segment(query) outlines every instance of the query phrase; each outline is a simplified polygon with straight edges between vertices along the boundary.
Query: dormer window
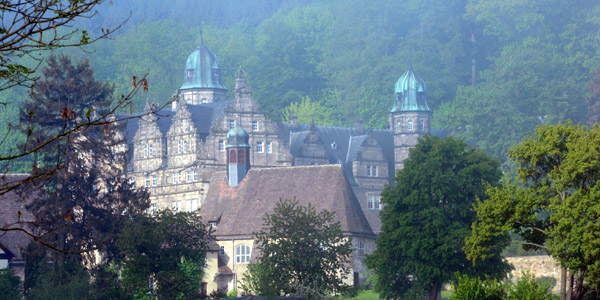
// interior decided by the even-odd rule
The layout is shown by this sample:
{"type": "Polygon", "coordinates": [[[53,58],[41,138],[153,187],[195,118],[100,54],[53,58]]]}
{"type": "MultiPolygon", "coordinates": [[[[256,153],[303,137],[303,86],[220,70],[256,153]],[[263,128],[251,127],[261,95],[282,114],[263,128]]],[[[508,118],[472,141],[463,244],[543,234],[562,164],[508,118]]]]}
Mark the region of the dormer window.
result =
{"type": "Polygon", "coordinates": [[[335,150],[337,149],[337,145],[335,141],[331,143],[331,147],[334,151],[335,150]]]}
{"type": "Polygon", "coordinates": [[[216,228],[217,226],[217,222],[215,221],[209,221],[208,224],[209,222],[209,227],[212,228],[216,228]]]}
{"type": "Polygon", "coordinates": [[[193,76],[193,69],[188,69],[187,72],[187,78],[192,78],[193,76]]]}
{"type": "Polygon", "coordinates": [[[232,129],[236,127],[236,121],[234,120],[229,120],[229,129],[232,129]]]}
{"type": "Polygon", "coordinates": [[[254,120],[252,122],[252,131],[257,131],[259,130],[258,121],[254,120]]]}

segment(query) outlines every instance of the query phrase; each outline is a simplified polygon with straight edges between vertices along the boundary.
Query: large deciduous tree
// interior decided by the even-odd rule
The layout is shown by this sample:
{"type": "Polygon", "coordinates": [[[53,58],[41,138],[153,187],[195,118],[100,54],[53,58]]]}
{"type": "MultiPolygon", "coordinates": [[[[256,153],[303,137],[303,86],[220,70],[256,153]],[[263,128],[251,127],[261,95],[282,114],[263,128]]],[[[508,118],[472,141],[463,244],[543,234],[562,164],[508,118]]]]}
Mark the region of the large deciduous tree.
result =
{"type": "Polygon", "coordinates": [[[394,184],[386,187],[382,193],[382,201],[385,205],[380,215],[382,222],[382,231],[377,239],[377,250],[367,258],[367,265],[376,273],[375,288],[384,299],[408,298],[413,299],[424,298],[437,299],[443,284],[450,281],[454,272],[495,276],[504,274],[506,266],[499,256],[499,251],[489,258],[487,262],[476,267],[471,264],[462,250],[464,240],[471,232],[470,227],[476,216],[472,208],[478,197],[485,197],[485,183],[496,184],[500,178],[499,161],[457,139],[450,137],[443,139],[433,136],[425,136],[410,153],[403,169],[399,171],[394,179],[394,184]]]}
{"type": "Polygon", "coordinates": [[[211,240],[210,233],[207,226],[196,213],[174,213],[169,210],[162,210],[155,217],[144,215],[138,215],[127,222],[119,236],[117,244],[122,256],[120,263],[122,267],[122,283],[125,293],[135,299],[197,299],[199,295],[208,244],[211,240]]]}
{"type": "Polygon", "coordinates": [[[343,236],[339,222],[334,222],[334,213],[325,210],[318,212],[312,205],[306,206],[299,205],[297,200],[290,200],[286,199],[279,202],[272,213],[265,216],[263,228],[255,234],[256,247],[260,254],[257,264],[249,266],[250,274],[244,278],[246,285],[247,292],[267,295],[303,294],[312,299],[319,299],[319,297],[341,291],[345,288],[343,281],[349,273],[348,265],[352,251],[350,240],[343,236]]]}
{"type": "Polygon", "coordinates": [[[516,181],[505,181],[501,187],[488,187],[487,192],[489,199],[477,204],[477,220],[473,225],[473,233],[467,240],[465,249],[469,258],[475,261],[489,257],[493,248],[502,248],[512,242],[505,237],[507,232],[514,231],[524,238],[526,242],[518,242],[529,248],[545,248],[563,267],[561,286],[561,299],[582,299],[586,293],[600,293],[600,233],[599,221],[600,213],[600,127],[589,128],[568,123],[548,124],[537,127],[533,135],[528,137],[508,153],[518,166],[518,177],[516,181]]]}

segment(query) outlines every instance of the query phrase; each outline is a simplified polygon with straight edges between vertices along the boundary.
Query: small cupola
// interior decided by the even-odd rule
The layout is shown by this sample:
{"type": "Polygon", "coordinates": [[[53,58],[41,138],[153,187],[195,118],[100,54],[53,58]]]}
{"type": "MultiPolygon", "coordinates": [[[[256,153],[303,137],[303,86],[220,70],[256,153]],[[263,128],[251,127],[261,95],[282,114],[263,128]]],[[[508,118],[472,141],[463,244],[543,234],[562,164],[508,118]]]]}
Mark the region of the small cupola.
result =
{"type": "Polygon", "coordinates": [[[411,66],[398,80],[395,86],[395,98],[393,107],[390,111],[391,113],[413,111],[424,111],[431,112],[426,100],[426,95],[427,91],[425,81],[415,74],[411,66]]]}
{"type": "Polygon", "coordinates": [[[249,143],[249,135],[246,130],[240,127],[233,127],[227,134],[227,144],[226,148],[227,158],[227,172],[228,182],[230,187],[237,187],[246,175],[250,168],[249,143]]]}

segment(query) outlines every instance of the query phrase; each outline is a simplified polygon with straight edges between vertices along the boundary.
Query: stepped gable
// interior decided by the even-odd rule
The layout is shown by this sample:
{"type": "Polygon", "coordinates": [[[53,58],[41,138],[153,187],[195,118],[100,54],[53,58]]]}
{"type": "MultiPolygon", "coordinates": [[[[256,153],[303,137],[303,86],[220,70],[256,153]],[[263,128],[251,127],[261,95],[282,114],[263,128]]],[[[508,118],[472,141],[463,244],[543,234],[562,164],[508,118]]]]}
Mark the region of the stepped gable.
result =
{"type": "Polygon", "coordinates": [[[335,211],[335,220],[340,222],[344,235],[360,236],[374,238],[375,236],[366,219],[340,165],[320,165],[316,166],[285,167],[277,168],[251,169],[238,187],[230,188],[227,183],[225,172],[218,172],[213,176],[212,183],[202,207],[201,214],[205,221],[217,221],[215,236],[222,238],[228,237],[235,238],[241,238],[252,237],[253,232],[262,228],[264,214],[272,212],[280,199],[297,199],[300,205],[313,205],[317,211],[326,210],[335,211]]]}
{"type": "MultiPolygon", "coordinates": [[[[224,108],[233,101],[229,100],[227,101],[219,101],[217,102],[193,105],[187,104],[187,108],[191,115],[191,118],[198,131],[199,138],[203,141],[209,134],[212,123],[222,115],[224,108]]],[[[143,111],[138,113],[117,115],[117,119],[123,119],[127,118],[125,126],[125,130],[128,148],[133,150],[133,139],[139,127],[139,123],[140,117],[144,115],[143,111]]],[[[172,124],[172,119],[176,112],[165,108],[165,109],[158,111],[155,116],[155,120],[163,136],[166,137],[168,131],[172,124]]],[[[129,151],[129,162],[133,161],[133,151],[129,151]]]]}

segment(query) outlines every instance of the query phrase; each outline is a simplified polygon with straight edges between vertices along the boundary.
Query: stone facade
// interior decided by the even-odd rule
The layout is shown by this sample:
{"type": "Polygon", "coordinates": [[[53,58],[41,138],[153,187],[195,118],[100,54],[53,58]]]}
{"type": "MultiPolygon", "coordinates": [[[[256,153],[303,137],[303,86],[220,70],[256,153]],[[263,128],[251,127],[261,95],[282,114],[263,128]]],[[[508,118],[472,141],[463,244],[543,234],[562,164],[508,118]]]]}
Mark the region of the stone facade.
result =
{"type": "MultiPolygon", "coordinates": [[[[191,54],[186,63],[184,82],[170,110],[128,121],[126,128],[130,158],[128,172],[133,183],[137,186],[147,187],[151,194],[151,213],[161,209],[171,209],[183,211],[195,211],[207,204],[209,190],[213,189],[214,174],[228,170],[227,134],[232,128],[241,127],[248,133],[248,150],[249,166],[253,169],[339,164],[353,196],[347,198],[357,202],[372,235],[360,237],[353,236],[356,249],[355,258],[362,262],[354,265],[355,271],[364,274],[363,257],[374,250],[374,236],[380,231],[381,223],[379,213],[382,207],[380,194],[384,187],[391,182],[396,171],[402,168],[410,148],[415,146],[418,138],[428,133],[443,136],[443,132],[430,130],[429,123],[431,112],[426,104],[424,82],[409,69],[397,82],[394,104],[389,116],[389,129],[383,130],[362,128],[359,121],[355,127],[337,127],[301,124],[297,124],[293,118],[289,124],[277,123],[267,119],[259,104],[252,98],[252,91],[246,82],[246,74],[241,68],[237,71],[235,80],[234,99],[225,101],[225,88],[220,81],[219,65],[215,55],[202,45],[191,54]]],[[[223,262],[220,255],[217,286],[222,287],[236,281],[234,277],[245,267],[223,262]]],[[[233,251],[235,240],[220,239],[217,235],[217,241],[226,251],[233,251]]],[[[151,110],[155,105],[146,104],[145,111],[151,110]]],[[[246,237],[243,242],[251,245],[251,240],[246,237]]],[[[234,257],[231,252],[227,257],[234,257]]]]}

